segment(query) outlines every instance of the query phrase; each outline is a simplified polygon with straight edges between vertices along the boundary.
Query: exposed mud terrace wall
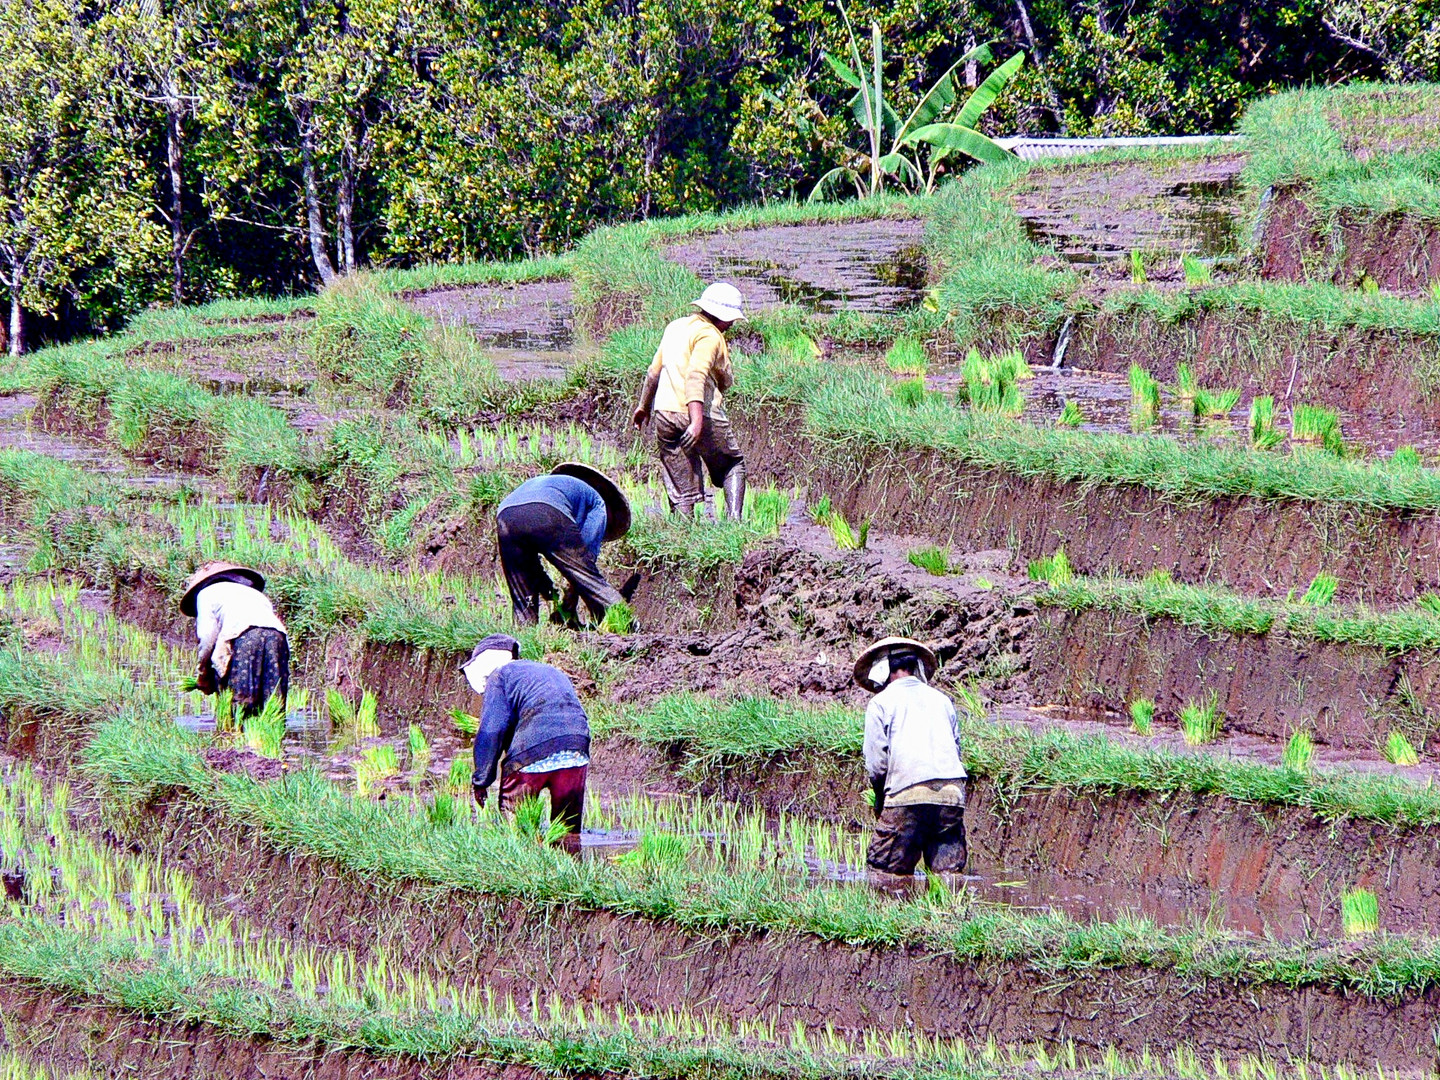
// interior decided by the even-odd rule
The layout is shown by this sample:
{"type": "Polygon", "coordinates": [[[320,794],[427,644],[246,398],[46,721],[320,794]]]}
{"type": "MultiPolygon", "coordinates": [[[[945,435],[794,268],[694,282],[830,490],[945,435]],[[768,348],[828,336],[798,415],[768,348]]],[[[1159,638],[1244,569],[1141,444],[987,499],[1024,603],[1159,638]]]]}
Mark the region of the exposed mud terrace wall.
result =
{"type": "Polygon", "coordinates": [[[123,1076],[137,1080],[262,1080],[279,1077],[296,1080],[537,1080],[545,1074],[522,1066],[501,1066],[470,1058],[444,1062],[425,1062],[398,1055],[380,1055],[325,1046],[289,1047],[261,1036],[229,1034],[216,1025],[145,1018],[124,1010],[86,1003],[22,981],[6,978],[0,986],[0,1046],[29,1057],[40,1057],[55,1075],[123,1076]]]}
{"type": "Polygon", "coordinates": [[[1268,279],[1292,281],[1330,281],[1341,286],[1355,286],[1365,274],[1384,290],[1415,295],[1428,294],[1431,282],[1440,276],[1440,227],[1412,215],[1398,213],[1375,216],[1342,211],[1331,229],[1305,202],[1303,189],[1287,188],[1277,190],[1264,212],[1261,246],[1261,275],[1268,279]]]}
{"type": "Polygon", "coordinates": [[[1296,729],[1309,729],[1320,742],[1351,750],[1375,751],[1397,725],[1426,750],[1435,749],[1437,733],[1425,715],[1440,709],[1440,662],[1424,650],[1391,655],[1372,647],[1342,646],[1299,640],[1277,631],[1263,636],[1204,633],[1170,620],[1092,610],[1074,614],[1053,610],[1043,611],[1035,636],[1027,682],[1035,699],[1084,710],[1122,712],[1135,697],[1153,698],[1160,718],[1174,722],[1185,704],[1213,690],[1225,717],[1226,729],[1283,741],[1296,729]]]}
{"type": "Polygon", "coordinates": [[[1071,1039],[1084,1046],[1114,1046],[1129,1051],[1182,1040],[1207,1054],[1261,1053],[1326,1061],[1374,1061],[1390,1067],[1418,1067],[1434,1058],[1431,1025],[1440,992],[1390,1003],[1313,988],[1299,991],[1195,978],[1145,968],[1089,969],[1083,975],[1037,971],[1021,963],[959,962],[920,948],[853,948],[800,935],[700,934],[645,919],[557,907],[542,911],[447,890],[350,877],[317,860],[269,853],[250,827],[213,818],[201,824],[178,799],[132,841],[180,860],[201,876],[200,894],[212,901],[241,889],[239,904],[258,904],[272,929],[365,949],[377,943],[404,943],[406,956],[445,956],[456,977],[484,977],[498,995],[528,996],[532,988],[647,1010],[683,1007],[741,1017],[778,1015],[782,1029],[800,1023],[810,1029],[910,1026],[935,1034],[1009,1042],[1071,1039]]]}
{"type": "MultiPolygon", "coordinates": [[[[1269,394],[1284,406],[1285,402],[1321,405],[1383,420],[1385,428],[1416,439],[1440,414],[1440,340],[1393,331],[1327,327],[1270,314],[1223,307],[1170,323],[1142,312],[1080,316],[1072,325],[1072,337],[1065,353],[1065,366],[1124,374],[1135,362],[1163,381],[1174,381],[1178,363],[1187,363],[1201,385],[1242,387],[1247,397],[1269,394]]],[[[1032,341],[1027,350],[1031,363],[1049,364],[1053,356],[1054,340],[1032,341]]]]}

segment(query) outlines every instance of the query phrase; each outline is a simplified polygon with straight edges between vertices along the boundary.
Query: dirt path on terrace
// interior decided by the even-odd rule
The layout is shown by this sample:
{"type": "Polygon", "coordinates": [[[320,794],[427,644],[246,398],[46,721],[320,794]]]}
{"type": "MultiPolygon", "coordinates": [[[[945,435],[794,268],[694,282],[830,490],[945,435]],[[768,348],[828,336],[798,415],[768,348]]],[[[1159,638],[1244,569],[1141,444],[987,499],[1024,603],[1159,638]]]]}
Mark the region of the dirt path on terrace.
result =
{"type": "Polygon", "coordinates": [[[664,247],[664,257],[695,272],[703,281],[728,280],[738,285],[750,313],[783,305],[797,305],[818,314],[833,314],[843,311],[878,313],[893,311],[919,303],[928,282],[928,269],[923,246],[924,223],[917,219],[885,219],[817,225],[787,225],[699,236],[664,247]]]}
{"type": "Polygon", "coordinates": [[[569,367],[587,352],[575,339],[571,282],[567,280],[539,281],[444,288],[406,296],[407,301],[423,314],[442,325],[466,327],[474,334],[498,369],[500,376],[508,381],[563,380],[569,367]]]}

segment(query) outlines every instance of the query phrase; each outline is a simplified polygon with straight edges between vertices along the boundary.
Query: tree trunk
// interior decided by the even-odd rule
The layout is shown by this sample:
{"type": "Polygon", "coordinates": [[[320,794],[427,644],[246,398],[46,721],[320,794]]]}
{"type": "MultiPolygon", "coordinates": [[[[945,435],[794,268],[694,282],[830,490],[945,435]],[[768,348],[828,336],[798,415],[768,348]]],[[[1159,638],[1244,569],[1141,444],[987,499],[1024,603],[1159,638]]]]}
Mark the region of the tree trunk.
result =
{"type": "Polygon", "coordinates": [[[305,193],[308,233],[312,258],[323,285],[331,285],[337,276],[327,251],[314,161],[314,140],[309,107],[305,105],[296,109],[295,114],[300,136],[302,160],[302,177],[305,193]]]}
{"type": "MultiPolygon", "coordinates": [[[[964,70],[964,77],[967,88],[974,90],[978,84],[978,63],[972,59],[966,62],[964,70]]],[[[973,31],[967,31],[965,49],[966,53],[976,49],[976,39],[973,31]]]]}
{"type": "Polygon", "coordinates": [[[1043,55],[1039,47],[1024,0],[1016,0],[1021,22],[1036,68],[1040,71],[1050,108],[1056,120],[1061,136],[1068,134],[1062,103],[1045,68],[1043,55]]]}
{"type": "Polygon", "coordinates": [[[337,230],[337,253],[341,274],[349,274],[358,270],[353,229],[353,208],[355,185],[355,180],[351,170],[342,165],[341,175],[337,181],[336,206],[337,230]]]}
{"type": "Polygon", "coordinates": [[[15,276],[15,283],[11,293],[11,307],[9,323],[9,352],[11,356],[19,357],[24,351],[24,312],[21,303],[21,278],[17,269],[15,276]]]}
{"type": "Polygon", "coordinates": [[[172,93],[167,99],[167,140],[166,153],[170,185],[170,207],[169,211],[172,245],[172,300],[177,307],[184,302],[184,266],[185,242],[183,216],[183,200],[181,103],[178,97],[172,93]]]}

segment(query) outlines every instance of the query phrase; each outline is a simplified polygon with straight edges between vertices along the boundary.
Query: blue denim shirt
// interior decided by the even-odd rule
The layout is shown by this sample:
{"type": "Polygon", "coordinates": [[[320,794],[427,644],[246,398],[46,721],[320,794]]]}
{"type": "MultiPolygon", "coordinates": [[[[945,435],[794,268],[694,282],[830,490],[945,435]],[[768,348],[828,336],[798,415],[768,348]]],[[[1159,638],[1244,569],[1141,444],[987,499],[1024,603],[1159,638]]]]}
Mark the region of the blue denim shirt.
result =
{"type": "Polygon", "coordinates": [[[497,508],[497,513],[513,506],[536,503],[551,505],[577,524],[587,549],[593,558],[598,559],[602,541],[608,525],[608,517],[603,499],[595,489],[578,478],[564,475],[543,475],[524,482],[507,496],[497,508]]]}

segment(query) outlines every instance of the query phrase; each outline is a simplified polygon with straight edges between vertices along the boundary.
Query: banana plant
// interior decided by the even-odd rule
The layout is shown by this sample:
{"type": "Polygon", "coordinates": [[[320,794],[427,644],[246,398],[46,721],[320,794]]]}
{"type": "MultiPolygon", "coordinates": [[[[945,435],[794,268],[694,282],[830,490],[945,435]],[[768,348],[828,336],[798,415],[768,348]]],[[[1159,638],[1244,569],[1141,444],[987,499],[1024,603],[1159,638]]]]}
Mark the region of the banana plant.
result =
{"type": "Polygon", "coordinates": [[[882,194],[887,176],[893,176],[908,187],[932,191],[940,166],[951,154],[962,154],[988,163],[1006,160],[1014,156],[973,127],[1022,64],[1024,52],[1017,53],[992,72],[969,96],[953,120],[941,121],[959,98],[954,72],[969,62],[985,63],[993,59],[988,42],[966,52],[936,81],[903,122],[886,99],[883,75],[883,48],[879,24],[871,22],[869,71],[862,59],[859,45],[844,5],[840,5],[849,43],[849,63],[827,52],[823,56],[838,78],[856,92],[851,102],[852,113],[867,137],[868,149],[850,150],[843,162],[823,175],[810,194],[811,201],[824,198],[827,191],[844,178],[852,181],[858,198],[882,194]],[[922,168],[920,145],[929,148],[922,168]]]}

